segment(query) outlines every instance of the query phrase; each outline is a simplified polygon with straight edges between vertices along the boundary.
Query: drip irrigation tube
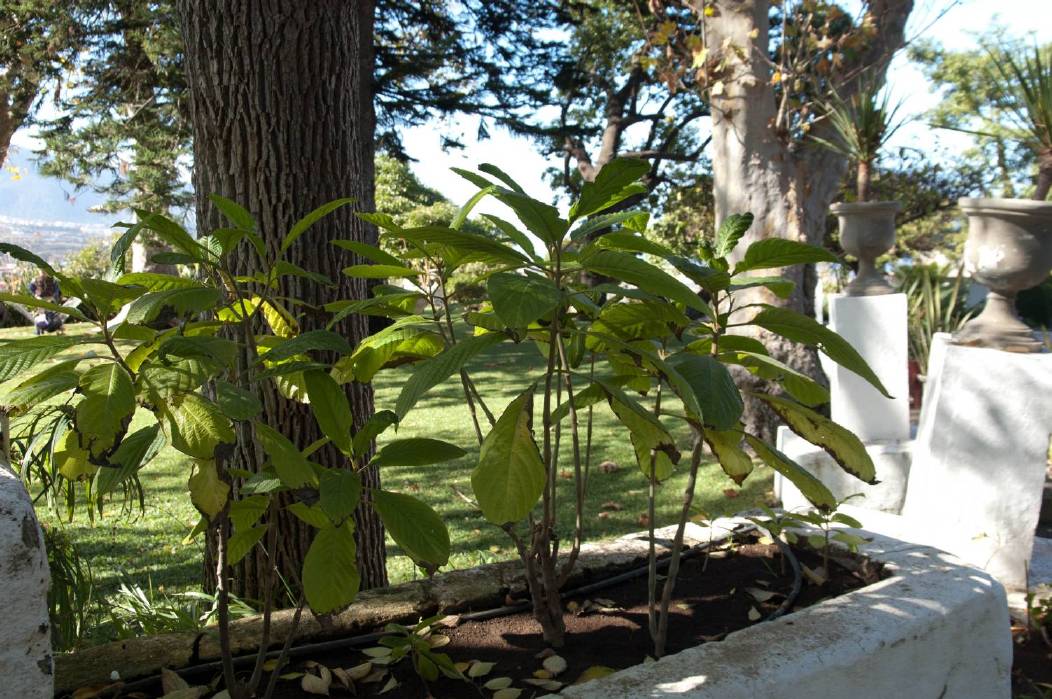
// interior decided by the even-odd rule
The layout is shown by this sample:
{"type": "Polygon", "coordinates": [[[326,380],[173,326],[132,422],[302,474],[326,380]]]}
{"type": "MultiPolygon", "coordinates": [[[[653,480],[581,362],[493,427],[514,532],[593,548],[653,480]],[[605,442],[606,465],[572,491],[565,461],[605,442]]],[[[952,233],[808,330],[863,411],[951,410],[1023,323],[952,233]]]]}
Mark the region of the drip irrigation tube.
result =
{"type": "MultiPolygon", "coordinates": [[[[324,641],[291,646],[288,652],[288,658],[312,654],[316,654],[378,642],[381,638],[391,634],[384,632],[373,632],[365,634],[324,641]]],[[[562,597],[571,598],[602,590],[648,574],[648,566],[644,565],[610,577],[565,591],[562,597]]],[[[517,603],[480,611],[459,614],[459,622],[482,621],[525,611],[531,608],[531,601],[526,600],[517,603]]],[[[194,675],[222,671],[222,659],[178,668],[181,675],[194,675]]],[[[121,690],[125,692],[147,689],[160,681],[160,675],[154,675],[123,684],[121,690]]],[[[727,538],[690,547],[681,553],[681,560],[688,560],[705,552],[713,546],[726,543],[727,538]]],[[[235,669],[254,666],[258,656],[256,652],[232,658],[235,669]]],[[[732,531],[730,540],[738,538],[757,529],[755,524],[732,531]]],[[[670,563],[670,555],[666,554],[657,563],[659,569],[665,569],[670,563]]],[[[266,653],[266,658],[277,658],[282,652],[280,648],[266,653]]]]}

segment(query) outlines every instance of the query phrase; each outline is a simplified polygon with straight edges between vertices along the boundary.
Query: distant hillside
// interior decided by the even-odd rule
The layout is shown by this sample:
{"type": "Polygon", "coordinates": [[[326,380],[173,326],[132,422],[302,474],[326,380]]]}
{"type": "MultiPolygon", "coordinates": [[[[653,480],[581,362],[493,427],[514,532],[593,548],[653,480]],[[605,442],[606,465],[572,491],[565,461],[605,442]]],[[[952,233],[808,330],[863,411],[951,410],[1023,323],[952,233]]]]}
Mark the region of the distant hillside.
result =
{"type": "MultiPolygon", "coordinates": [[[[75,193],[70,185],[59,180],[39,175],[30,153],[20,150],[11,154],[0,171],[0,241],[14,243],[31,250],[52,262],[56,262],[85,246],[92,239],[109,236],[114,223],[122,219],[119,215],[91,212],[91,208],[104,203],[104,198],[93,192],[86,191],[75,193]]],[[[7,261],[0,258],[0,264],[7,261]]]]}
{"type": "Polygon", "coordinates": [[[89,210],[104,203],[105,198],[91,191],[74,192],[73,187],[66,182],[39,174],[33,161],[32,154],[23,149],[11,152],[0,173],[0,215],[17,219],[53,220],[84,224],[108,225],[122,218],[116,215],[95,213],[89,210]],[[18,176],[9,171],[10,166],[18,169],[18,176]]]}

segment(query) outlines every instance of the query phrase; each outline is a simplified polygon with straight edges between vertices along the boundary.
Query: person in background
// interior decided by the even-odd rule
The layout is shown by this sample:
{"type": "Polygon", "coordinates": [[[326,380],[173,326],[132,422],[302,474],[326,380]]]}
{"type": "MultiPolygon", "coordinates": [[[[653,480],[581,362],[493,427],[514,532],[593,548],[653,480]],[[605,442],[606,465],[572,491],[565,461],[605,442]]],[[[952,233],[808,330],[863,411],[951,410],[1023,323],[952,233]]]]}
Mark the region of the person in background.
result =
{"type": "MultiPolygon", "coordinates": [[[[37,278],[30,282],[29,287],[30,293],[38,299],[50,301],[54,303],[60,303],[61,293],[58,282],[48,275],[42,272],[37,278]]],[[[34,318],[34,323],[37,335],[59,331],[62,327],[62,320],[57,312],[46,310],[37,314],[34,318]]]]}

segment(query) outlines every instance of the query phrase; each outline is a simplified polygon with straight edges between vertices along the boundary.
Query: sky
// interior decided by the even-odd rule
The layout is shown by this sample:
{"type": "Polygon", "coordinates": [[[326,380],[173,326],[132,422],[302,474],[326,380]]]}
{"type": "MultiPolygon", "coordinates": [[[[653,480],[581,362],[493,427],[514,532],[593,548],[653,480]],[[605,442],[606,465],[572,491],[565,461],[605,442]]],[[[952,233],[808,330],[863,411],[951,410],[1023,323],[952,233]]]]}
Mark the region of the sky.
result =
{"type": "MultiPolygon", "coordinates": [[[[543,179],[544,170],[552,165],[561,167],[561,159],[546,161],[531,141],[494,128],[489,139],[479,142],[471,136],[477,132],[477,118],[465,117],[458,120],[433,123],[408,130],[404,135],[405,150],[416,161],[411,167],[422,181],[456,203],[466,201],[476,191],[475,187],[449,171],[450,166],[473,169],[480,163],[491,162],[505,170],[533,196],[547,200],[554,195],[543,179]],[[442,151],[441,132],[458,131],[467,147],[462,150],[442,151]]],[[[933,39],[949,49],[972,49],[992,26],[1003,25],[1012,36],[1034,36],[1040,43],[1052,41],[1052,0],[915,0],[916,5],[907,28],[907,36],[933,39]]],[[[900,53],[889,70],[888,83],[894,97],[902,101],[900,114],[914,119],[898,131],[888,146],[891,150],[903,147],[918,148],[933,154],[967,148],[969,140],[964,134],[930,129],[921,116],[938,102],[938,96],[927,83],[919,69],[900,53]]],[[[68,204],[60,184],[46,185],[45,199],[55,197],[56,218],[63,212],[76,214],[77,221],[84,216],[85,203],[68,204]]],[[[11,196],[10,173],[0,172],[0,214],[19,216],[18,205],[11,196]]],[[[33,147],[32,133],[24,129],[16,134],[14,143],[23,149],[23,155],[33,147]]],[[[498,202],[488,199],[477,211],[509,215],[498,202]]],[[[860,0],[844,0],[848,10],[858,12],[860,0]]],[[[82,202],[89,202],[93,198],[86,196],[82,202]]],[[[41,207],[35,200],[35,210],[41,207]]]]}

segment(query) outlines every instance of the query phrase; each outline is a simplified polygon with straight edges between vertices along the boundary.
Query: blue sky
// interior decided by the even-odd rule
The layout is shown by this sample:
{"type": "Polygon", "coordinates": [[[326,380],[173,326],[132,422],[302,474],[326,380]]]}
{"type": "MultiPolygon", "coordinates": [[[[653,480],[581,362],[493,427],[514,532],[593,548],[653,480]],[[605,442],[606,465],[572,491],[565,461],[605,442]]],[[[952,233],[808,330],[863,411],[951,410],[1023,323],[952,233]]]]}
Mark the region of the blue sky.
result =
{"type": "MultiPolygon", "coordinates": [[[[472,136],[477,130],[477,121],[472,117],[410,129],[404,138],[407,152],[418,161],[412,166],[420,179],[455,202],[464,201],[474,193],[474,187],[448,170],[454,166],[472,169],[481,162],[493,162],[506,170],[534,196],[549,198],[552,194],[542,178],[543,171],[551,165],[561,166],[561,160],[546,162],[529,140],[512,136],[499,129],[493,129],[491,139],[476,143],[472,136]],[[463,150],[442,152],[440,135],[443,130],[459,131],[468,147],[463,150]]],[[[1032,35],[1040,42],[1052,41],[1052,0],[965,0],[955,3],[950,0],[917,0],[907,31],[908,36],[932,38],[952,50],[975,47],[983,32],[1000,23],[1014,36],[1032,35]]],[[[903,101],[902,114],[919,117],[939,99],[916,68],[901,54],[889,70],[889,85],[894,95],[903,101]]],[[[932,130],[919,119],[903,127],[894,137],[891,147],[908,146],[931,152],[950,152],[968,147],[968,136],[951,132],[932,130]]],[[[72,206],[66,202],[62,186],[55,182],[50,184],[40,183],[45,201],[54,200],[54,205],[45,209],[54,211],[54,217],[79,220],[92,217],[83,212],[83,202],[93,199],[87,195],[72,206]]],[[[9,173],[0,172],[0,214],[35,218],[42,207],[38,196],[33,201],[33,213],[18,214],[20,206],[13,194],[19,182],[12,182],[9,173]]],[[[32,147],[31,133],[24,130],[15,135],[15,145],[22,147],[22,163],[27,149],[32,147]]],[[[488,200],[479,210],[508,215],[496,201],[488,200]]],[[[852,11],[858,11],[859,0],[846,0],[845,5],[852,11]]]]}

